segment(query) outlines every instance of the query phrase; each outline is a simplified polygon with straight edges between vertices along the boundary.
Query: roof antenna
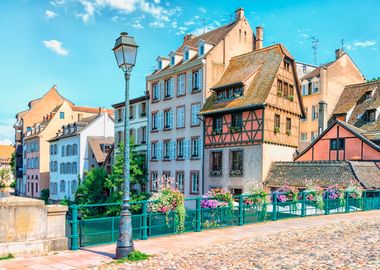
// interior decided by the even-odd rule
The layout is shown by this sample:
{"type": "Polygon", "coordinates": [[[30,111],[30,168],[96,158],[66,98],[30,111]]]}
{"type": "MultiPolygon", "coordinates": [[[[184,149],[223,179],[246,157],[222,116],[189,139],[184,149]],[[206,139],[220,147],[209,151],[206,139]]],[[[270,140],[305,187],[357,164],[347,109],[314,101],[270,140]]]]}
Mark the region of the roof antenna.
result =
{"type": "Polygon", "coordinates": [[[206,19],[204,18],[202,19],[203,23],[203,31],[204,29],[203,34],[205,34],[206,30],[206,19]]]}
{"type": "Polygon", "coordinates": [[[344,50],[344,39],[342,37],[341,42],[341,49],[344,50]]]}
{"type": "Polygon", "coordinates": [[[311,49],[313,50],[314,60],[314,61],[317,66],[317,50],[319,46],[319,40],[314,36],[312,37],[308,38],[312,40],[312,45],[311,49]]]}

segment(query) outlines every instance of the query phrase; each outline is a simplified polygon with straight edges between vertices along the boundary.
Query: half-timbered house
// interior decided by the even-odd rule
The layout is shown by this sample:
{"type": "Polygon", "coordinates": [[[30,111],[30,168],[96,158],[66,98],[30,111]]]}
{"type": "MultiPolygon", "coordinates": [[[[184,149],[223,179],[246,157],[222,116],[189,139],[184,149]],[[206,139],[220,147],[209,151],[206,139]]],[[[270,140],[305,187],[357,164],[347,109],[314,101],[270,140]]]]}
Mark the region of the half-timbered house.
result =
{"type": "Polygon", "coordinates": [[[205,189],[221,187],[228,189],[236,194],[243,192],[248,183],[261,183],[268,171],[272,161],[292,161],[298,144],[300,119],[304,114],[295,63],[293,58],[283,45],[278,44],[232,58],[226,70],[219,81],[211,88],[212,93],[200,112],[204,120],[204,159],[205,189]]]}

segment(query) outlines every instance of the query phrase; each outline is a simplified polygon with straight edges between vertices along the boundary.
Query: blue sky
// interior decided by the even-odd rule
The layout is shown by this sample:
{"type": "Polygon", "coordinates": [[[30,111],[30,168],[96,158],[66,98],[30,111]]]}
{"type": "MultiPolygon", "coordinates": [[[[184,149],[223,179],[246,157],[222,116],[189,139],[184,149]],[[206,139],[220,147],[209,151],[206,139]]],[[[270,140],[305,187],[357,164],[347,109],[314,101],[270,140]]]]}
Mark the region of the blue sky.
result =
{"type": "Polygon", "coordinates": [[[317,60],[318,64],[330,61],[334,58],[334,50],[340,46],[343,37],[345,48],[367,78],[380,76],[377,65],[380,61],[379,43],[380,39],[380,23],[378,16],[380,1],[372,0],[315,0],[305,1],[261,0],[233,1],[229,0],[185,1],[163,0],[61,0],[43,1],[14,0],[0,2],[0,91],[1,95],[0,118],[0,143],[10,143],[13,139],[13,129],[14,117],[17,112],[25,109],[29,100],[39,97],[47,91],[52,85],[56,84],[61,94],[78,105],[107,107],[123,99],[123,77],[121,71],[117,69],[112,51],[115,40],[121,31],[125,31],[133,35],[140,46],[138,54],[137,64],[133,71],[131,82],[131,97],[140,96],[145,89],[145,76],[152,71],[157,56],[166,55],[181,44],[185,33],[202,33],[205,25],[206,29],[211,29],[230,22],[236,8],[243,7],[252,28],[262,24],[264,28],[264,46],[282,42],[298,61],[314,63],[310,37],[316,37],[319,41],[317,60]]]}

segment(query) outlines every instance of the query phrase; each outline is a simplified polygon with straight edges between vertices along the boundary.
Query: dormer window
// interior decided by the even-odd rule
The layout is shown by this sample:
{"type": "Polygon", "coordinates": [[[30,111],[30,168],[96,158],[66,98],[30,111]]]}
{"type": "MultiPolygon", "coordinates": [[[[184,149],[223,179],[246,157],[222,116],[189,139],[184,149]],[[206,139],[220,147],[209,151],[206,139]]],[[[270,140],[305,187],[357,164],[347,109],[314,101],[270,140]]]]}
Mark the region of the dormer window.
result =
{"type": "Polygon", "coordinates": [[[372,91],[367,91],[365,94],[365,100],[371,99],[372,97],[372,91]]]}
{"type": "Polygon", "coordinates": [[[200,45],[199,50],[199,55],[202,56],[204,55],[204,45],[202,45],[204,44],[200,45]]]}
{"type": "Polygon", "coordinates": [[[172,56],[171,59],[171,64],[170,62],[171,66],[173,66],[175,65],[175,56],[172,56]]]}
{"type": "Polygon", "coordinates": [[[224,101],[234,99],[243,96],[243,87],[241,86],[237,86],[239,87],[233,87],[226,89],[221,90],[217,92],[217,101],[223,102],[224,101]]]}
{"type": "Polygon", "coordinates": [[[185,51],[184,60],[187,61],[189,60],[189,51],[185,51]]]}
{"type": "Polygon", "coordinates": [[[162,61],[158,61],[157,65],[157,69],[160,70],[162,69],[162,61]]]}
{"type": "Polygon", "coordinates": [[[366,121],[369,122],[375,122],[376,120],[376,110],[367,110],[366,113],[366,121]]]}

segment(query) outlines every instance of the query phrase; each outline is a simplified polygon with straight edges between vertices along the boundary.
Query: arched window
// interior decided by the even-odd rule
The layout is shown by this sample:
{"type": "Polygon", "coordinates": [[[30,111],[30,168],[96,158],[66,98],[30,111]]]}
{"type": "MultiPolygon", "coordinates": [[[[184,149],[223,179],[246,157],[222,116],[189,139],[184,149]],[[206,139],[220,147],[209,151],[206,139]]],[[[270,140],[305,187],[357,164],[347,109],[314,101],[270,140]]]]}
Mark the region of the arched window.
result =
{"type": "Polygon", "coordinates": [[[77,162],[73,162],[72,165],[72,171],[71,169],[72,174],[77,174],[77,162]]]}
{"type": "Polygon", "coordinates": [[[70,162],[67,162],[66,165],[66,174],[70,174],[71,172],[71,166],[70,162]]]}
{"type": "Polygon", "coordinates": [[[66,185],[64,180],[61,180],[60,183],[60,192],[65,192],[65,187],[66,185]]]}
{"type": "Polygon", "coordinates": [[[71,183],[71,188],[72,194],[76,194],[75,193],[77,190],[78,185],[76,180],[73,180],[71,183]]]}

